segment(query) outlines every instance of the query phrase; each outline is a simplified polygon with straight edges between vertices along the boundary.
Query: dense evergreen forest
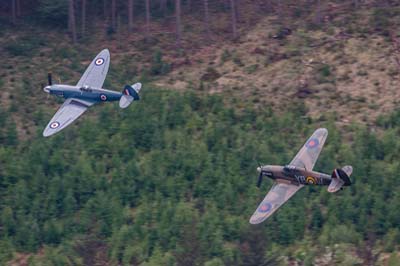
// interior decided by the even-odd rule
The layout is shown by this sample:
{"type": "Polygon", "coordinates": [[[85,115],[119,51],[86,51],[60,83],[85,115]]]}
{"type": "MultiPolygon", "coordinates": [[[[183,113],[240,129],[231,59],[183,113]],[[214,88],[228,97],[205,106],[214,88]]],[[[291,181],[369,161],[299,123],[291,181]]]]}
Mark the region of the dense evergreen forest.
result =
{"type": "MultiPolygon", "coordinates": [[[[317,121],[298,119],[299,108],[278,116],[271,110],[258,111],[251,107],[239,111],[225,105],[220,96],[200,97],[193,93],[160,93],[147,87],[143,94],[143,101],[123,112],[117,111],[117,106],[100,106],[98,119],[88,119],[50,139],[43,139],[40,133],[33,140],[20,142],[6,129],[1,130],[3,144],[0,151],[1,171],[1,258],[3,263],[11,258],[13,252],[39,252],[43,254],[30,260],[31,265],[87,265],[99,255],[109,259],[112,264],[140,265],[277,265],[280,257],[287,252],[308,265],[329,247],[335,249],[337,264],[352,265],[342,253],[351,249],[369,253],[370,245],[379,245],[382,251],[391,252],[397,249],[400,238],[398,223],[400,215],[400,176],[399,149],[400,111],[381,119],[380,134],[371,133],[366,127],[356,125],[346,128],[345,136],[337,130],[331,119],[317,121]],[[355,185],[333,195],[323,187],[306,187],[301,191],[268,221],[259,226],[250,226],[248,219],[272,183],[267,181],[260,190],[255,187],[257,162],[284,164],[289,162],[304,140],[318,126],[325,126],[330,130],[328,142],[316,166],[318,170],[329,172],[335,167],[350,164],[354,166],[355,185]]],[[[1,128],[5,128],[7,118],[3,114],[1,128]]]]}
{"type": "MultiPolygon", "coordinates": [[[[312,29],[321,29],[328,11],[328,4],[345,5],[349,14],[363,8],[372,11],[371,30],[362,29],[360,34],[371,34],[376,30],[391,44],[398,39],[391,26],[400,24],[400,10],[397,1],[265,1],[117,0],[105,1],[83,0],[11,0],[0,3],[0,52],[4,59],[0,76],[0,265],[108,265],[175,266],[202,265],[211,266],[234,265],[400,265],[400,111],[396,108],[378,115],[372,122],[354,120],[344,124],[338,122],[339,114],[331,113],[311,116],[303,98],[289,98],[280,110],[260,101],[226,93],[208,93],[204,87],[192,87],[179,91],[157,87],[157,80],[180,66],[166,62],[160,48],[165,45],[179,57],[199,43],[188,41],[188,36],[202,36],[217,41],[239,43],[241,34],[265,15],[278,15],[277,39],[285,39],[287,31],[281,29],[293,20],[312,29]],[[66,83],[73,83],[84,69],[99,47],[118,43],[113,49],[128,54],[131,48],[120,44],[133,33],[141,36],[135,43],[144,54],[134,58],[143,63],[142,69],[129,57],[117,56],[117,63],[111,62],[110,74],[105,83],[106,87],[118,87],[137,78],[144,83],[140,101],[121,111],[116,104],[103,104],[92,108],[74,124],[51,138],[43,138],[41,132],[62,100],[46,99],[41,86],[50,67],[66,83]],[[326,187],[306,186],[262,225],[249,225],[249,218],[272,185],[272,180],[266,180],[259,190],[256,186],[258,163],[283,165],[289,162],[312,132],[319,127],[326,127],[329,131],[327,142],[315,167],[317,171],[331,173],[334,168],[350,164],[355,168],[351,178],[355,184],[335,194],[327,193],[326,187]],[[164,40],[160,28],[168,35],[164,40]]],[[[330,81],[333,70],[324,66],[316,70],[319,78],[330,81]]],[[[237,65],[243,63],[230,54],[222,53],[222,57],[230,58],[237,65]]],[[[204,83],[217,72],[209,66],[204,83]]],[[[353,101],[347,108],[355,108],[353,101]]],[[[288,56],[299,56],[298,51],[288,56]]]]}

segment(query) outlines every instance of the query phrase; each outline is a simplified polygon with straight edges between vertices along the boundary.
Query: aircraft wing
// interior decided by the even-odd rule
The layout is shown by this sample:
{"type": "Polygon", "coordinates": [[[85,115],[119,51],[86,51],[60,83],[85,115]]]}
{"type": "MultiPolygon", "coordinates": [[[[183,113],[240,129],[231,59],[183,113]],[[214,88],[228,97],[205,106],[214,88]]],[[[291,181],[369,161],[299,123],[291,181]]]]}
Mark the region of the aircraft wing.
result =
{"type": "Polygon", "coordinates": [[[311,171],[315,164],[324,145],[326,139],[328,135],[327,129],[323,128],[318,128],[312,135],[303,146],[294,158],[289,165],[291,165],[304,168],[311,171]]]}
{"type": "Polygon", "coordinates": [[[79,99],[73,98],[68,98],[59,109],[53,117],[46,127],[43,132],[43,136],[46,137],[50,136],[60,131],[66,127],[70,124],[85,112],[88,107],[94,104],[94,102],[90,102],[79,99]]]}
{"type": "Polygon", "coordinates": [[[110,61],[110,54],[108,49],[104,49],[95,57],[89,66],[86,70],[81,78],[77,84],[78,87],[88,86],[94,88],[102,88],[105,79],[108,72],[110,61]]]}
{"type": "Polygon", "coordinates": [[[304,185],[296,185],[283,183],[275,182],[270,190],[266,196],[260,204],[250,219],[250,224],[258,224],[266,220],[270,216],[279,208],[299,190],[304,185]]]}

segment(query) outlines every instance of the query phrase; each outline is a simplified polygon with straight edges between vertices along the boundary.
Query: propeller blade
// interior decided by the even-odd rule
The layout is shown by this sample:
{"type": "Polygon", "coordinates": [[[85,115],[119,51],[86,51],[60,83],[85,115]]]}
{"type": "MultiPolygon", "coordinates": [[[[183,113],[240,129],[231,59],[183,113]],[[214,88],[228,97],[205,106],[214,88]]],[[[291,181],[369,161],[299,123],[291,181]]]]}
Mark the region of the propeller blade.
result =
{"type": "Polygon", "coordinates": [[[52,85],[52,74],[50,73],[48,73],[48,85],[52,85]]]}
{"type": "Polygon", "coordinates": [[[261,171],[260,174],[258,178],[257,185],[258,189],[261,185],[261,183],[263,178],[263,174],[261,171]]]}

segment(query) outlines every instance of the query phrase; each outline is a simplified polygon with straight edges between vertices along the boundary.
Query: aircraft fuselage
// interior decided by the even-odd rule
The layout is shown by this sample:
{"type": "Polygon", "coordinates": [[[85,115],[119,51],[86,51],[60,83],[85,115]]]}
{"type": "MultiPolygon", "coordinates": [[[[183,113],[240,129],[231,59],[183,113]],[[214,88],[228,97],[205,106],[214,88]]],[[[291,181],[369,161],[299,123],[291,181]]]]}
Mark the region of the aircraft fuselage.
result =
{"type": "Polygon", "coordinates": [[[116,101],[120,100],[120,99],[123,94],[119,92],[104,89],[100,88],[91,88],[87,86],[82,87],[66,85],[62,84],[55,84],[57,85],[52,85],[44,87],[44,91],[52,95],[55,95],[60,97],[69,98],[76,98],[89,101],[96,102],[112,101],[116,101]]]}
{"type": "Polygon", "coordinates": [[[282,182],[287,183],[298,185],[300,184],[305,185],[317,185],[328,186],[331,182],[331,176],[324,173],[313,171],[309,171],[303,168],[287,165],[289,166],[268,165],[262,166],[260,170],[262,171],[263,175],[268,177],[278,182],[282,182]]]}

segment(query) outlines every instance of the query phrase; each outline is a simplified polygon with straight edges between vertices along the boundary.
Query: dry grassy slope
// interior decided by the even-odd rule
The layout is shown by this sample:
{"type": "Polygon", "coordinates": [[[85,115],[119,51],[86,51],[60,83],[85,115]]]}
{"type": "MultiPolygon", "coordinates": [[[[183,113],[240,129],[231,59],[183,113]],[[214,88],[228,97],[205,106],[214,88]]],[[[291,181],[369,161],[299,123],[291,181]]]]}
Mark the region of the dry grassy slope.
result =
{"type": "MultiPolygon", "coordinates": [[[[183,90],[191,88],[204,93],[221,93],[228,99],[241,98],[240,104],[269,105],[278,110],[282,110],[296,102],[306,106],[311,116],[317,118],[328,113],[337,112],[337,122],[347,123],[354,120],[373,124],[378,115],[389,112],[398,106],[399,69],[394,60],[394,50],[390,41],[377,33],[367,34],[343,34],[347,29],[333,26],[338,25],[337,21],[353,15],[347,8],[340,14],[335,14],[330,22],[325,23],[321,30],[304,30],[304,21],[289,18],[284,24],[293,29],[292,34],[283,40],[279,40],[271,38],[278,30],[283,21],[273,16],[260,17],[252,8],[241,13],[240,36],[238,42],[231,42],[230,37],[228,14],[213,14],[212,36],[209,40],[203,32],[202,17],[184,17],[183,52],[176,49],[174,38],[174,21],[155,21],[152,25],[153,40],[150,45],[144,43],[143,24],[138,22],[135,33],[127,36],[125,29],[111,37],[105,35],[106,25],[95,23],[97,31],[90,33],[90,39],[73,47],[68,37],[63,32],[34,32],[35,29],[25,29],[19,32],[9,31],[0,36],[0,53],[5,54],[0,69],[1,86],[0,103],[2,108],[11,108],[13,103],[19,106],[13,115],[21,138],[29,138],[41,125],[35,125],[32,118],[40,109],[49,120],[61,103],[53,98],[47,100],[40,83],[46,83],[46,72],[53,71],[56,81],[59,76],[63,82],[73,84],[77,81],[87,65],[100,48],[110,48],[112,58],[109,75],[105,83],[108,88],[119,90],[123,85],[137,80],[142,70],[149,67],[151,59],[156,49],[162,50],[166,62],[171,63],[173,71],[167,75],[154,77],[153,84],[161,88],[183,90]],[[42,38],[45,44],[38,47],[32,55],[13,57],[3,49],[13,38],[18,42],[21,38],[33,34],[42,38]]],[[[371,28],[368,23],[373,11],[366,8],[358,12],[355,27],[371,28]]],[[[95,107],[86,116],[96,115],[95,107]]]]}
{"type": "MultiPolygon", "coordinates": [[[[364,37],[359,34],[344,34],[342,29],[334,27],[328,23],[323,30],[313,31],[296,30],[284,40],[278,40],[270,37],[277,32],[276,17],[267,17],[242,36],[238,42],[212,45],[204,48],[190,56],[191,65],[175,69],[172,73],[156,82],[158,86],[181,90],[189,87],[202,88],[211,93],[220,93],[242,97],[254,103],[264,103],[279,109],[297,101],[307,106],[310,115],[317,118],[322,115],[334,112],[338,114],[338,122],[348,123],[352,120],[373,123],[379,114],[390,112],[399,105],[398,100],[400,93],[399,69],[394,60],[394,52],[391,42],[380,35],[374,34],[364,37]],[[211,68],[218,73],[215,80],[201,82],[203,75],[211,68]],[[327,64],[330,74],[324,76],[323,69],[327,64]]],[[[365,11],[362,15],[369,16],[370,12],[365,11]]]]}

